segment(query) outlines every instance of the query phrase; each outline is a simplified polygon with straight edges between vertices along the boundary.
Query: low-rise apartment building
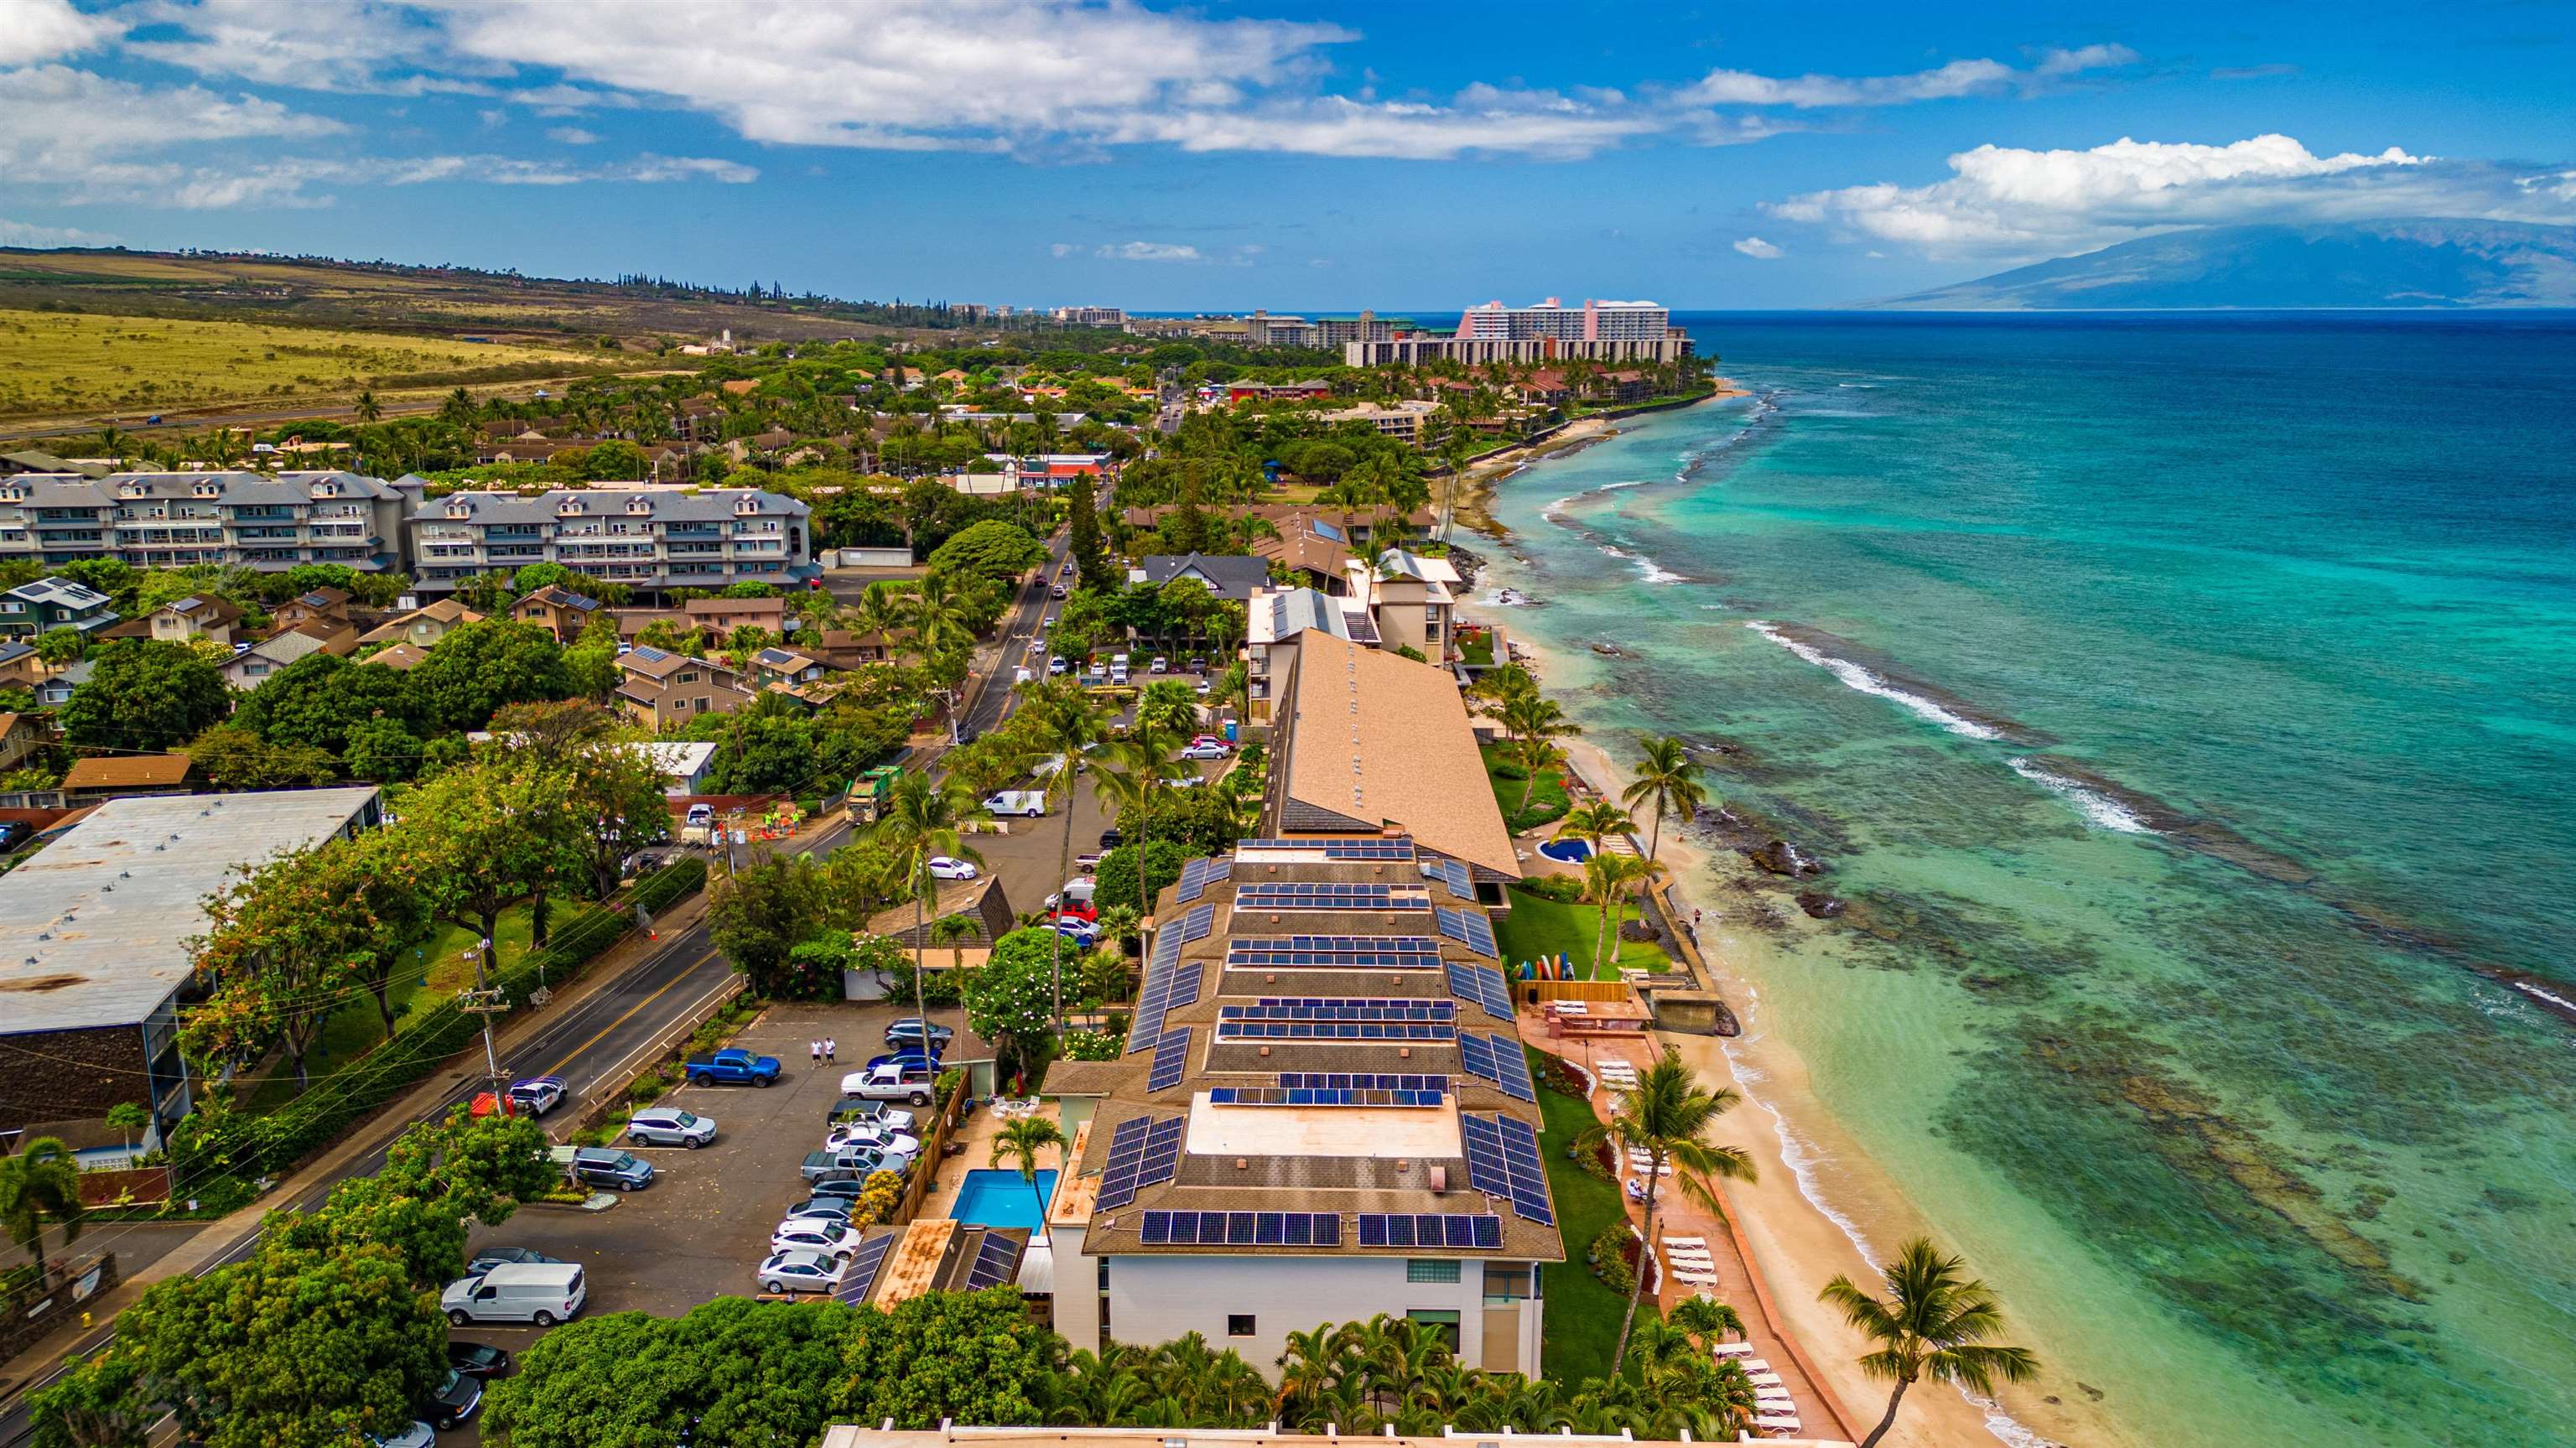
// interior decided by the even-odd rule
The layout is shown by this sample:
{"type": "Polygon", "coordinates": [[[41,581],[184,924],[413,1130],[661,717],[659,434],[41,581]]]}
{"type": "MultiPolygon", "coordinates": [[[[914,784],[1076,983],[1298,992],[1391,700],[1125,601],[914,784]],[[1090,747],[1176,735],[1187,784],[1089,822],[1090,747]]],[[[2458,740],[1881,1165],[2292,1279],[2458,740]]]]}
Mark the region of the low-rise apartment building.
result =
{"type": "Polygon", "coordinates": [[[0,592],[0,639],[28,639],[65,627],[93,636],[116,624],[118,618],[109,595],[67,578],[48,577],[0,592]]]}
{"type": "Polygon", "coordinates": [[[1417,448],[1425,446],[1428,433],[1427,423],[1439,409],[1440,404],[1420,399],[1406,399],[1387,405],[1370,402],[1320,413],[1317,418],[1325,423],[1366,422],[1378,433],[1417,448]]]}
{"type": "Polygon", "coordinates": [[[1348,596],[1364,602],[1380,646],[1389,650],[1411,647],[1434,665],[1446,662],[1451,648],[1459,574],[1447,559],[1416,554],[1402,549],[1388,549],[1374,563],[1356,558],[1347,563],[1348,596]]]}
{"type": "Polygon", "coordinates": [[[478,574],[554,561],[586,575],[648,592],[680,588],[720,589],[743,580],[796,587],[817,576],[807,504],[781,495],[751,488],[700,490],[591,488],[550,492],[533,497],[493,492],[457,492],[427,504],[409,520],[416,585],[423,593],[450,593],[478,574]]]}
{"type": "Polygon", "coordinates": [[[279,572],[306,563],[337,563],[365,572],[397,571],[404,565],[404,517],[419,500],[421,485],[409,479],[396,483],[343,471],[251,472],[119,472],[100,479],[49,473],[0,477],[0,562],[29,559],[51,566],[93,558],[114,558],[136,567],[167,567],[205,563],[279,572]]]}

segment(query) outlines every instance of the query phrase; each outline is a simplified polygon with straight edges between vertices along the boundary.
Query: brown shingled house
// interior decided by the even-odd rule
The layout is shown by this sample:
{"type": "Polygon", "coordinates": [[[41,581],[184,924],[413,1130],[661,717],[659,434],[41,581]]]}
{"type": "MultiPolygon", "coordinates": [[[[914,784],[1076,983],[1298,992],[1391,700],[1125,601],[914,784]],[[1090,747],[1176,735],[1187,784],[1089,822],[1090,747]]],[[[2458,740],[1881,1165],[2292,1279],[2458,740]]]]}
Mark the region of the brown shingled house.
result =
{"type": "Polygon", "coordinates": [[[74,804],[96,804],[110,799],[192,794],[196,781],[194,760],[183,754],[92,756],[79,759],[66,774],[61,791],[74,804]]]}

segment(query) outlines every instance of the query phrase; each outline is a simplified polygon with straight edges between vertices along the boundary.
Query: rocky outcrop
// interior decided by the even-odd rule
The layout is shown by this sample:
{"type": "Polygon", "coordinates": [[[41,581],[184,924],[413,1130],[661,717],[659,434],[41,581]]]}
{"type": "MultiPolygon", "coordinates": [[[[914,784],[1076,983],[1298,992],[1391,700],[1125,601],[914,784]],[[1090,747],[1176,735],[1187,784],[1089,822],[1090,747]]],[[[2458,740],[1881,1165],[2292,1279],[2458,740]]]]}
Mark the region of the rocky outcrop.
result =
{"type": "Polygon", "coordinates": [[[1745,851],[1748,858],[1758,867],[1773,874],[1791,878],[1822,874],[1825,868],[1822,863],[1804,854],[1784,840],[1775,837],[1758,846],[1745,851]]]}
{"type": "Polygon", "coordinates": [[[1841,916],[1846,908],[1845,902],[1822,892],[1809,890],[1798,893],[1795,897],[1796,902],[1805,913],[1814,919],[1831,919],[1841,916]]]}

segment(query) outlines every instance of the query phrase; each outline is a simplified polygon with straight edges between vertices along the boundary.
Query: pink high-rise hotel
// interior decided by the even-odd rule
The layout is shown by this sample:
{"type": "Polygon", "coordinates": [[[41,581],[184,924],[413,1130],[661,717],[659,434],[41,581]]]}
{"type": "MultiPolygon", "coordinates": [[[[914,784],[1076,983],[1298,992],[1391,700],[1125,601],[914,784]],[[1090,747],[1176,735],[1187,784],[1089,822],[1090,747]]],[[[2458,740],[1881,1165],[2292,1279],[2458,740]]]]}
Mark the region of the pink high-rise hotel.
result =
{"type": "Polygon", "coordinates": [[[1516,340],[1601,341],[1661,340],[1670,328],[1668,308],[1649,301],[1585,300],[1579,309],[1567,308],[1558,297],[1550,297],[1532,307],[1506,307],[1498,300],[1467,308],[1454,335],[1460,338],[1516,340]]]}
{"type": "Polygon", "coordinates": [[[1668,308],[1649,301],[1585,300],[1578,309],[1551,296],[1535,306],[1507,307],[1498,300],[1466,308],[1454,333],[1420,332],[1344,342],[1344,362],[1351,367],[1446,360],[1467,364],[1547,362],[1580,358],[1601,362],[1669,362],[1692,354],[1692,339],[1671,324],[1668,308]]]}

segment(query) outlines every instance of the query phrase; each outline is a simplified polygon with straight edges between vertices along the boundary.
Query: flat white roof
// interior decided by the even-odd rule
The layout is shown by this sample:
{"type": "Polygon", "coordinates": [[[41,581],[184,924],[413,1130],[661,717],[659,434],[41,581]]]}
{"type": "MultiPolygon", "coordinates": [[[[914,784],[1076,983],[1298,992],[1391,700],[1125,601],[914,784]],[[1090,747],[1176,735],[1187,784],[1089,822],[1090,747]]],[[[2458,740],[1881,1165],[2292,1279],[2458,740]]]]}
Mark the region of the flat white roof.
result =
{"type": "Polygon", "coordinates": [[[687,777],[704,770],[719,746],[714,742],[640,741],[627,744],[625,748],[642,753],[656,768],[669,775],[687,777]]]}
{"type": "Polygon", "coordinates": [[[370,787],[120,799],[108,802],[33,858],[0,878],[0,1035],[135,1025],[147,1019],[187,978],[194,966],[186,942],[207,928],[202,899],[222,886],[236,868],[314,844],[344,828],[379,792],[370,787]]]}
{"type": "Polygon", "coordinates": [[[1204,1091],[1193,1096],[1184,1147],[1191,1155],[1373,1157],[1414,1159],[1457,1158],[1465,1155],[1454,1097],[1445,1097],[1437,1107],[1351,1106],[1213,1105],[1204,1091]]]}

